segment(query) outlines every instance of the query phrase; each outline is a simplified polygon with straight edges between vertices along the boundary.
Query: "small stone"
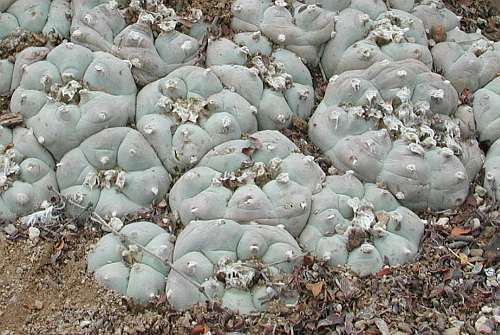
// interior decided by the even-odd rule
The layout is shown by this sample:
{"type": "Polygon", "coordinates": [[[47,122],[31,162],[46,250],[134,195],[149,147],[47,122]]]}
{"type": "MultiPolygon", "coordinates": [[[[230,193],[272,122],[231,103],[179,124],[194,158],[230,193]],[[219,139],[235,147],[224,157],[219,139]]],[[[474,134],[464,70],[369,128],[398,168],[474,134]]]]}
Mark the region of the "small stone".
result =
{"type": "Polygon", "coordinates": [[[35,300],[34,304],[34,308],[37,310],[41,310],[43,307],[43,302],[39,300],[35,300]]]}
{"type": "Polygon", "coordinates": [[[479,219],[477,218],[475,218],[471,220],[473,230],[476,230],[480,228],[481,227],[481,223],[479,219]]]}
{"type": "Polygon", "coordinates": [[[481,312],[487,314],[491,313],[493,310],[493,308],[489,306],[484,306],[481,308],[481,312]]]}
{"type": "Polygon", "coordinates": [[[436,223],[436,225],[440,226],[444,226],[448,224],[449,220],[449,218],[447,217],[441,217],[441,219],[440,217],[436,223]]]}
{"type": "Polygon", "coordinates": [[[2,228],[8,235],[15,235],[17,233],[17,229],[13,224],[9,224],[2,228]]]}
{"type": "Polygon", "coordinates": [[[470,256],[475,257],[479,257],[483,255],[483,250],[481,249],[471,249],[470,252],[470,256]]]}
{"type": "Polygon", "coordinates": [[[91,323],[91,321],[87,320],[82,320],[79,324],[80,328],[83,328],[88,327],[91,323]]]}
{"type": "Polygon", "coordinates": [[[36,227],[30,227],[28,230],[28,235],[29,239],[33,241],[39,238],[40,234],[40,230],[36,227]]]}
{"type": "Polygon", "coordinates": [[[481,334],[492,334],[494,329],[494,326],[491,320],[490,320],[483,315],[475,322],[475,329],[481,334]]]}
{"type": "Polygon", "coordinates": [[[449,328],[444,331],[444,335],[460,335],[460,328],[458,327],[451,327],[453,328],[449,328]]]}

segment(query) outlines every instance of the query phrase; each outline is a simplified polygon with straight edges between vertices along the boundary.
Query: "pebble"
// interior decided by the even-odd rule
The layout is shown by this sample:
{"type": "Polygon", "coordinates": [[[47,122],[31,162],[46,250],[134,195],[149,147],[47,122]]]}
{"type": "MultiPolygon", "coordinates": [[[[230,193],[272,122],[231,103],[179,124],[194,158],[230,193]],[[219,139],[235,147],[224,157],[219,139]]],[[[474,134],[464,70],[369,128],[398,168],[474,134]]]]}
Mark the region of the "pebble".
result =
{"type": "Polygon", "coordinates": [[[480,220],[477,218],[475,218],[471,220],[473,230],[476,230],[480,228],[481,226],[480,220]]]}
{"type": "Polygon", "coordinates": [[[35,300],[34,304],[34,308],[38,310],[41,310],[43,307],[43,302],[39,300],[35,300]]]}
{"type": "Polygon", "coordinates": [[[483,249],[471,249],[470,252],[470,256],[475,257],[479,257],[483,255],[483,249]]]}
{"type": "Polygon", "coordinates": [[[88,327],[91,323],[91,321],[87,320],[82,320],[79,324],[80,328],[83,328],[88,327]]]}
{"type": "Polygon", "coordinates": [[[475,329],[481,334],[492,334],[494,329],[494,326],[491,320],[490,320],[484,316],[481,316],[475,323],[475,329]]]}
{"type": "Polygon", "coordinates": [[[2,228],[4,229],[3,230],[9,235],[15,235],[17,233],[17,229],[13,224],[9,224],[2,228]]]}
{"type": "Polygon", "coordinates": [[[436,223],[438,226],[444,226],[448,223],[450,219],[447,217],[442,217],[441,218],[440,217],[436,223]]]}
{"type": "Polygon", "coordinates": [[[453,328],[449,328],[444,331],[444,335],[460,335],[460,327],[451,327],[453,328]]]}
{"type": "Polygon", "coordinates": [[[34,240],[38,239],[40,235],[40,230],[38,228],[34,227],[30,227],[28,230],[28,235],[29,239],[33,241],[34,240]]]}

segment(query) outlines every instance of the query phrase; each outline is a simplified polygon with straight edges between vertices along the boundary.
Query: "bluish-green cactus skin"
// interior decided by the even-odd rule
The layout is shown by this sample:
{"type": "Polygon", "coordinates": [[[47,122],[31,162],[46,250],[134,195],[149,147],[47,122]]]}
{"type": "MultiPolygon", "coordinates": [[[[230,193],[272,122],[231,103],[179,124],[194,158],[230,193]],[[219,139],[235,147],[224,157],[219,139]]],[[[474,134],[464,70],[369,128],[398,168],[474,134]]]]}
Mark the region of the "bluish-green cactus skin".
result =
{"type": "Polygon", "coordinates": [[[383,60],[397,61],[407,59],[416,59],[421,61],[430,68],[432,67],[432,57],[427,45],[428,43],[423,22],[419,18],[400,10],[395,9],[384,12],[372,21],[366,13],[356,9],[348,8],[341,12],[336,18],[335,33],[331,40],[326,44],[321,60],[325,72],[328,77],[350,70],[367,69],[370,65],[383,60]]]}
{"type": "Polygon", "coordinates": [[[133,66],[132,71],[136,82],[142,86],[159,79],[174,70],[182,66],[195,64],[196,54],[200,46],[198,39],[174,30],[163,31],[155,38],[147,15],[141,15],[137,22],[128,26],[116,6],[107,0],[88,1],[84,0],[75,0],[73,4],[73,16],[71,32],[71,38],[73,42],[83,45],[95,51],[104,51],[113,54],[119,58],[129,60],[133,66]]]}
{"type": "Polygon", "coordinates": [[[196,164],[202,156],[215,146],[228,140],[239,139],[242,135],[255,132],[257,128],[256,108],[252,104],[254,100],[258,100],[262,93],[262,83],[260,79],[250,74],[248,69],[242,66],[212,69],[204,69],[199,67],[187,66],[174,71],[164,78],[145,86],[138,94],[136,118],[137,128],[154,147],[163,163],[171,173],[178,173],[196,164]],[[234,83],[239,86],[234,91],[226,88],[222,83],[234,83]],[[239,82],[244,75],[247,80],[239,82]]]}
{"type": "Polygon", "coordinates": [[[255,32],[260,31],[273,42],[293,52],[305,60],[308,64],[313,65],[319,63],[320,46],[329,40],[334,29],[333,19],[334,13],[315,5],[309,5],[297,3],[295,8],[286,8],[286,3],[277,2],[274,4],[269,0],[261,0],[257,1],[249,0],[238,0],[233,3],[231,8],[233,16],[231,24],[232,28],[238,32],[255,32]]]}
{"type": "Polygon", "coordinates": [[[16,58],[14,63],[7,59],[0,60],[0,95],[9,95],[19,86],[23,72],[24,72],[26,67],[33,63],[43,60],[47,56],[49,49],[45,47],[29,47],[16,54],[16,58]]]}
{"type": "Polygon", "coordinates": [[[250,62],[254,64],[251,70],[257,72],[264,83],[264,88],[261,99],[256,106],[259,129],[280,129],[290,126],[294,115],[304,119],[309,117],[314,105],[314,91],[311,74],[299,57],[289,50],[279,48],[273,52],[270,52],[271,48],[269,41],[258,33],[234,39],[239,41],[239,45],[227,39],[223,38],[209,42],[207,49],[207,65],[215,67],[216,69],[225,68],[229,65],[242,66],[250,62]],[[269,64],[261,57],[268,57],[269,64]]]}
{"type": "MultiPolygon", "coordinates": [[[[413,136],[407,137],[405,127],[400,128],[401,134],[395,133],[396,141],[392,141],[389,131],[395,131],[391,127],[400,123],[387,121],[388,115],[374,116],[369,108],[366,117],[358,106],[368,106],[378,101],[399,101],[402,87],[406,92],[407,103],[416,107],[425,106],[434,118],[443,118],[444,125],[452,121],[451,117],[458,103],[457,93],[449,83],[442,80],[440,76],[429,72],[425,65],[414,60],[406,60],[401,62],[379,62],[364,71],[350,71],[332,79],[324,98],[309,122],[309,137],[342,171],[353,170],[363,181],[383,183],[406,206],[412,209],[429,208],[439,210],[458,206],[464,201],[468,193],[469,181],[479,172],[480,164],[465,166],[451,149],[436,147],[422,143],[414,143],[413,136]],[[382,120],[389,127],[378,131],[378,120],[382,120]]],[[[481,160],[481,152],[476,141],[470,141],[465,144],[467,151],[462,158],[476,157],[481,160]]],[[[437,129],[428,132],[434,135],[441,130],[437,129]]],[[[460,138],[456,144],[461,152],[460,138]]],[[[445,142],[453,141],[452,136],[445,142]]],[[[443,136],[449,135],[446,131],[443,136]]]]}
{"type": "Polygon", "coordinates": [[[244,223],[256,223],[275,226],[282,225],[293,235],[297,236],[303,228],[309,215],[311,195],[319,191],[325,175],[312,158],[298,153],[294,153],[297,149],[293,143],[278,131],[261,131],[254,134],[247,140],[235,140],[224,143],[211,150],[200,162],[198,166],[184,174],[174,185],[169,195],[170,208],[179,214],[180,219],[185,225],[194,220],[204,220],[224,218],[244,223]],[[245,165],[249,166],[248,170],[244,169],[245,165]]]}
{"type": "MultiPolygon", "coordinates": [[[[260,299],[267,296],[269,292],[263,284],[252,285],[253,269],[245,265],[245,262],[257,262],[263,264],[269,264],[269,273],[290,273],[296,265],[301,264],[301,249],[293,237],[282,228],[263,225],[243,225],[231,220],[211,220],[207,221],[192,221],[181,233],[176,242],[173,257],[173,266],[179,271],[204,288],[208,296],[221,299],[224,306],[236,312],[246,314],[265,309],[265,304],[260,299]],[[219,280],[217,275],[226,277],[225,283],[219,280]]],[[[166,286],[168,302],[177,310],[185,310],[193,305],[206,299],[199,290],[176,271],[171,271],[168,277],[166,286]]]]}
{"type": "Polygon", "coordinates": [[[434,26],[442,26],[445,31],[450,31],[454,29],[459,26],[460,20],[456,14],[455,14],[445,6],[442,0],[420,0],[416,5],[410,12],[415,16],[419,18],[423,21],[426,30],[430,30],[434,26]]]}
{"type": "Polygon", "coordinates": [[[445,42],[439,43],[432,49],[432,54],[436,70],[442,72],[444,77],[450,81],[458,92],[468,89],[470,92],[474,92],[483,87],[496,77],[500,70],[500,42],[495,43],[486,39],[479,34],[467,34],[456,29],[453,33],[448,33],[448,38],[445,42]]]}
{"type": "Polygon", "coordinates": [[[496,202],[500,202],[500,139],[497,139],[491,146],[486,156],[485,165],[484,163],[485,174],[484,185],[487,190],[489,194],[496,202]]]}
{"type": "Polygon", "coordinates": [[[25,128],[18,127],[13,129],[0,127],[0,163],[2,172],[0,176],[0,219],[6,221],[13,221],[22,216],[30,214],[41,207],[42,202],[50,200],[53,195],[52,191],[57,192],[58,186],[54,170],[55,163],[51,156],[38,142],[32,131],[25,128]]]}
{"type": "Polygon", "coordinates": [[[479,140],[484,141],[493,142],[500,138],[500,77],[493,80],[483,88],[479,90],[474,94],[473,107],[474,118],[476,122],[478,133],[479,131],[479,140]]]}
{"type": "Polygon", "coordinates": [[[104,52],[94,52],[82,46],[67,42],[58,46],[48,53],[46,48],[25,50],[28,56],[15,61],[11,88],[17,86],[12,96],[10,106],[11,111],[20,113],[24,118],[27,126],[33,129],[35,134],[42,144],[59,160],[66,152],[77,147],[83,140],[105,128],[124,126],[133,118],[137,89],[129,67],[126,62],[104,52]],[[38,59],[46,55],[45,59],[30,63],[33,58],[38,59]]]}
{"type": "Polygon", "coordinates": [[[91,136],[80,144],[80,146],[66,153],[61,160],[56,171],[57,181],[63,195],[77,202],[79,206],[69,204],[68,209],[71,215],[78,215],[85,208],[89,207],[102,217],[121,217],[148,207],[162,199],[170,188],[170,177],[153,149],[139,132],[131,128],[117,127],[103,130],[91,136]]]}
{"type": "Polygon", "coordinates": [[[52,33],[62,37],[68,37],[69,33],[70,23],[69,19],[70,15],[70,0],[39,0],[35,1],[29,0],[3,0],[0,4],[0,39],[2,39],[14,31],[19,28],[34,32],[47,34],[52,33]]]}
{"type": "Polygon", "coordinates": [[[94,274],[100,284],[132,299],[138,303],[147,303],[155,296],[164,292],[166,279],[170,269],[166,263],[171,262],[174,248],[171,235],[157,225],[150,222],[142,221],[128,224],[121,228],[118,233],[125,237],[126,241],[113,233],[109,233],[100,239],[88,256],[88,271],[94,274]],[[144,248],[148,251],[137,248],[137,244],[144,248]]]}
{"type": "Polygon", "coordinates": [[[322,191],[313,196],[311,213],[308,222],[299,239],[305,250],[320,258],[325,259],[331,266],[347,265],[354,271],[362,275],[378,272],[384,264],[392,266],[398,265],[411,261],[418,251],[419,245],[424,229],[424,225],[417,215],[399,203],[389,191],[379,188],[375,184],[363,183],[350,172],[341,176],[328,176],[322,191]]]}

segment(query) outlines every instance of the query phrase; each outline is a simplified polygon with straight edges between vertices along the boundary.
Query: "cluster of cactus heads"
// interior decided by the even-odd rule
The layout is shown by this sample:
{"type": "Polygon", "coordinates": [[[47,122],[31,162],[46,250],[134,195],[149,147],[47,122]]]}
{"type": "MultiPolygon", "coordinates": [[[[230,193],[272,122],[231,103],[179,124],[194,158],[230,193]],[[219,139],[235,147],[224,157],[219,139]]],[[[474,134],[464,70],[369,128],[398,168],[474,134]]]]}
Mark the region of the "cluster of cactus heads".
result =
{"type": "Polygon", "coordinates": [[[169,171],[173,173],[178,173],[194,165],[211,149],[215,146],[226,141],[240,138],[243,134],[255,132],[258,128],[255,104],[262,91],[262,83],[258,77],[252,77],[246,67],[237,67],[205,68],[190,66],[185,66],[174,71],[165,77],[144,87],[138,94],[136,116],[137,128],[152,145],[169,171]],[[239,87],[234,90],[227,89],[223,83],[236,83],[241,80],[243,75],[248,80],[240,82],[239,87]]]}
{"type": "Polygon", "coordinates": [[[169,265],[172,259],[173,249],[172,235],[151,222],[142,221],[133,223],[120,227],[111,227],[114,231],[102,237],[88,256],[88,271],[94,273],[97,281],[108,288],[130,297],[139,303],[146,303],[155,296],[165,291],[166,277],[170,271],[169,265]]]}
{"type": "Polygon", "coordinates": [[[362,180],[373,183],[378,182],[384,184],[404,205],[413,209],[428,208],[440,210],[460,205],[467,196],[470,182],[478,172],[482,163],[482,153],[476,140],[461,137],[459,122],[453,118],[458,102],[458,95],[451,84],[438,75],[429,71],[425,65],[415,60],[409,59],[397,62],[383,61],[375,64],[365,70],[349,71],[331,79],[324,98],[309,121],[309,135],[312,141],[332,160],[336,167],[344,171],[353,170],[362,180]],[[466,158],[465,164],[459,158],[466,158]]]}
{"type": "Polygon", "coordinates": [[[467,34],[457,29],[448,33],[446,41],[439,43],[433,47],[432,51],[435,67],[439,71],[451,82],[458,92],[462,92],[465,88],[473,92],[483,87],[496,77],[500,71],[500,42],[493,42],[486,39],[481,34],[475,33],[467,34]]]}
{"type": "Polygon", "coordinates": [[[3,220],[14,220],[19,217],[29,214],[37,210],[41,206],[44,201],[49,201],[52,195],[50,189],[57,191],[58,187],[54,170],[55,166],[55,162],[49,152],[42,147],[38,142],[32,131],[25,128],[18,127],[11,129],[0,126],[0,218],[3,220]]]}
{"type": "Polygon", "coordinates": [[[202,158],[198,166],[185,173],[173,186],[169,196],[170,208],[177,213],[182,223],[186,225],[193,220],[227,219],[245,223],[256,223],[283,227],[294,236],[298,236],[306,223],[310,212],[312,194],[319,192],[325,176],[320,167],[314,162],[314,158],[298,153],[295,145],[278,131],[261,131],[251,135],[247,140],[233,140],[217,146],[202,158]]]}
{"type": "Polygon", "coordinates": [[[170,176],[153,149],[139,132],[133,129],[124,127],[117,127],[106,129],[89,137],[76,148],[66,153],[60,161],[56,172],[57,180],[62,195],[72,200],[68,207],[71,214],[77,216],[87,208],[91,208],[99,215],[105,217],[121,217],[148,207],[152,204],[160,201],[170,189],[170,176]]]}
{"type": "Polygon", "coordinates": [[[273,3],[271,0],[261,0],[257,1],[249,0],[235,0],[232,5],[232,12],[233,16],[231,24],[232,28],[237,32],[256,32],[260,31],[274,43],[283,47],[295,53],[302,58],[309,64],[313,65],[319,63],[320,52],[322,45],[330,39],[334,30],[334,13],[324,9],[314,4],[309,5],[298,3],[296,8],[288,8],[287,2],[283,0],[278,0],[273,3]]]}
{"type": "Polygon", "coordinates": [[[138,1],[132,1],[130,8],[138,12],[138,21],[128,26],[125,19],[120,10],[118,2],[106,0],[91,1],[77,0],[73,3],[73,16],[71,28],[71,38],[73,42],[83,45],[95,51],[103,51],[111,53],[120,58],[130,61],[134,77],[139,85],[144,85],[162,77],[181,66],[194,64],[199,47],[198,39],[175,30],[178,19],[174,10],[165,6],[161,1],[148,1],[143,5],[138,1]],[[153,25],[159,29],[160,33],[153,31],[153,25]]]}
{"type": "Polygon", "coordinates": [[[385,265],[393,266],[411,261],[417,253],[424,228],[422,220],[414,213],[405,207],[401,206],[393,195],[388,191],[368,182],[364,184],[351,173],[341,175],[327,176],[323,190],[312,197],[312,209],[308,222],[301,234],[299,240],[304,249],[311,252],[326,261],[332,266],[347,265],[353,270],[361,274],[367,274],[379,271],[385,265]]]}
{"type": "Polygon", "coordinates": [[[212,298],[218,298],[222,300],[223,306],[243,314],[264,310],[266,303],[276,297],[278,293],[270,282],[281,273],[291,273],[295,265],[300,264],[302,251],[294,238],[282,228],[264,225],[243,225],[231,220],[220,219],[205,221],[192,221],[180,234],[176,242],[173,254],[173,265],[179,272],[171,271],[167,279],[166,292],[167,298],[174,308],[178,310],[184,310],[199,302],[207,300],[194,283],[204,288],[205,294],[212,298]],[[264,268],[269,282],[263,282],[256,277],[258,268],[264,268]],[[187,281],[186,276],[192,280],[187,281]]]}
{"type": "Polygon", "coordinates": [[[485,173],[484,185],[488,192],[496,201],[500,201],[500,78],[498,77],[474,94],[473,107],[473,112],[478,134],[480,140],[491,144],[486,156],[484,167],[485,173]]]}
{"type": "Polygon", "coordinates": [[[279,48],[273,51],[271,42],[259,32],[253,33],[240,33],[235,35],[234,42],[224,38],[209,41],[207,48],[207,64],[215,69],[226,68],[230,65],[239,66],[250,65],[250,73],[258,75],[262,80],[264,88],[259,99],[256,103],[259,129],[281,129],[290,126],[293,115],[304,119],[309,117],[314,104],[314,91],[311,74],[300,58],[293,52],[279,48]]]}
{"type": "Polygon", "coordinates": [[[11,111],[22,115],[28,127],[32,129],[40,142],[59,160],[65,153],[79,145],[83,140],[105,128],[125,126],[134,114],[137,89],[128,64],[124,61],[104,52],[94,52],[84,47],[66,41],[50,51],[44,49],[38,50],[24,50],[31,54],[41,55],[46,54],[45,59],[29,64],[14,64],[14,75],[18,75],[15,67],[20,66],[20,78],[13,77],[11,86],[17,86],[12,95],[10,106],[11,111]]]}
{"type": "Polygon", "coordinates": [[[0,39],[2,39],[18,29],[21,29],[36,33],[42,33],[46,35],[53,34],[62,37],[68,37],[70,28],[70,17],[71,13],[69,0],[39,0],[35,1],[29,0],[3,0],[0,4],[0,39]]]}
{"type": "Polygon", "coordinates": [[[24,117],[22,126],[0,129],[0,220],[11,221],[50,206],[52,192],[59,192],[66,201],[66,213],[77,218],[87,209],[108,222],[108,231],[88,257],[88,269],[104,285],[141,303],[163,292],[173,307],[181,311],[207,299],[220,299],[225,307],[244,314],[265,309],[267,301],[281,296],[272,283],[301,263],[302,249],[334,266],[345,266],[363,275],[411,261],[416,256],[425,225],[412,210],[428,208],[441,211],[460,205],[468,195],[470,183],[484,166],[484,185],[492,198],[500,200],[500,78],[500,46],[475,33],[469,34],[459,31],[459,18],[443,6],[442,0],[234,0],[231,6],[233,36],[207,38],[205,57],[200,52],[209,30],[199,10],[182,19],[161,0],[41,0],[35,5],[26,0],[4,0],[0,5],[0,40],[19,28],[69,39],[57,46],[28,47],[13,58],[0,60],[0,95],[11,95],[10,111],[24,117]],[[184,226],[174,246],[175,237],[151,222],[136,222],[123,226],[121,219],[168,197],[170,208],[184,226]],[[295,118],[309,121],[309,138],[343,175],[326,175],[312,156],[307,156],[279,130],[291,127],[295,118]],[[316,67],[330,80],[324,98],[315,109],[315,88],[310,70],[316,67]],[[474,93],[473,106],[460,105],[459,95],[465,88],[474,93]],[[491,145],[485,160],[475,137],[491,145]],[[191,21],[181,31],[179,21],[191,21]],[[178,177],[173,187],[171,175],[178,177]],[[435,67],[443,76],[430,71],[435,67]]]}
{"type": "Polygon", "coordinates": [[[356,9],[348,8],[340,13],[336,18],[336,34],[325,46],[321,60],[324,70],[328,77],[350,70],[364,69],[377,62],[384,60],[391,60],[396,61],[406,59],[416,59],[421,61],[430,68],[432,67],[432,57],[428,47],[428,42],[424,26],[420,19],[406,12],[395,9],[381,13],[376,19],[372,20],[369,15],[356,9]]]}

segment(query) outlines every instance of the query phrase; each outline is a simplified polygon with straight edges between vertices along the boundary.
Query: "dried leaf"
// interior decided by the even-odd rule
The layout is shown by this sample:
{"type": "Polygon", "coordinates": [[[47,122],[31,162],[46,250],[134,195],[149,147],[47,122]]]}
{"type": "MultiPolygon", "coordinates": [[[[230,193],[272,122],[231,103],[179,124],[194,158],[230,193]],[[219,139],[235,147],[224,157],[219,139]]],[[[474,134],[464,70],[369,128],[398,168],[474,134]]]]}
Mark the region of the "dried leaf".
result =
{"type": "Polygon", "coordinates": [[[468,227],[454,227],[451,232],[450,235],[453,236],[460,236],[465,235],[471,232],[472,230],[472,228],[468,227]]]}
{"type": "Polygon", "coordinates": [[[391,268],[386,266],[387,267],[382,268],[377,274],[378,277],[383,277],[390,274],[391,272],[391,268]]]}
{"type": "Polygon", "coordinates": [[[208,329],[207,325],[202,325],[198,324],[192,328],[191,333],[193,335],[199,335],[207,333],[209,331],[209,327],[208,329]]]}
{"type": "Polygon", "coordinates": [[[324,283],[323,281],[319,281],[321,282],[313,283],[306,283],[306,288],[310,291],[311,291],[314,297],[316,297],[321,293],[324,283]]]}
{"type": "Polygon", "coordinates": [[[251,147],[246,147],[242,148],[242,153],[248,156],[252,155],[255,150],[255,148],[251,147]]]}

